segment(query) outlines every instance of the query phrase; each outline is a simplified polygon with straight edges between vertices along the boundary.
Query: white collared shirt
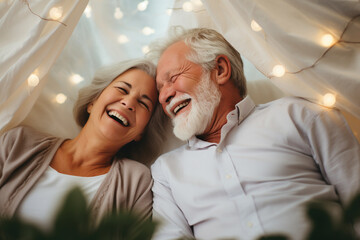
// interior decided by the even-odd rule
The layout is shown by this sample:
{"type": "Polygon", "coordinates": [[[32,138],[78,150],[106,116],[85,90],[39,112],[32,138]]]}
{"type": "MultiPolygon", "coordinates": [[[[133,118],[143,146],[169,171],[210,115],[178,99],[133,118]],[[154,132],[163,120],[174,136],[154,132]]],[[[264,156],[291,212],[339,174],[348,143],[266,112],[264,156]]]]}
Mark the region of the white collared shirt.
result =
{"type": "Polygon", "coordinates": [[[152,174],[154,179],[153,192],[154,196],[153,217],[163,222],[154,239],[170,240],[185,236],[204,240],[229,238],[242,239],[255,239],[260,235],[276,233],[282,233],[294,239],[304,239],[309,229],[309,225],[304,206],[310,200],[322,200],[331,201],[330,206],[333,210],[340,209],[342,204],[347,203],[360,188],[360,146],[341,114],[337,110],[324,108],[299,98],[287,97],[256,107],[250,97],[246,98],[237,104],[235,109],[227,115],[227,123],[222,127],[220,144],[206,142],[194,137],[185,145],[159,157],[152,167],[152,174]]]}

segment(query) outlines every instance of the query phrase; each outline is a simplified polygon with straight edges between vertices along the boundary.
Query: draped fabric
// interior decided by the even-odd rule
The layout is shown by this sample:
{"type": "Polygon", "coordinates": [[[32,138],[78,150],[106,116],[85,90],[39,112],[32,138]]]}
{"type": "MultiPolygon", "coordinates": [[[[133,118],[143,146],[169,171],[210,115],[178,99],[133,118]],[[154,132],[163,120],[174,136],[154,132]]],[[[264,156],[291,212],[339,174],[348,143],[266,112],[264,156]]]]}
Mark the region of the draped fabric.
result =
{"type": "Polygon", "coordinates": [[[32,0],[30,5],[25,1],[15,0],[17,1],[1,1],[0,10],[0,100],[0,129],[3,131],[15,126],[25,119],[40,94],[46,83],[49,70],[61,52],[77,23],[87,3],[85,0],[79,1],[50,1],[32,0]],[[48,13],[56,5],[61,5],[64,14],[60,21],[48,20],[48,13]],[[28,77],[34,72],[39,80],[33,80],[32,84],[28,85],[28,77]]]}
{"type": "Polygon", "coordinates": [[[96,69],[100,66],[116,61],[143,56],[148,43],[165,34],[166,28],[170,25],[182,25],[187,28],[194,27],[208,27],[218,30],[244,57],[245,72],[248,82],[249,93],[256,103],[266,102],[285,95],[299,96],[320,104],[324,104],[324,95],[330,93],[337,98],[334,107],[341,109],[359,140],[360,130],[360,1],[316,0],[202,0],[166,0],[139,1],[131,0],[90,0],[91,12],[85,10],[88,0],[69,1],[63,0],[1,0],[0,5],[0,131],[4,131],[21,123],[33,126],[41,130],[63,137],[74,137],[78,131],[72,116],[72,106],[77,96],[78,89],[89,83],[96,69]],[[63,15],[59,21],[44,20],[53,6],[62,6],[63,15]],[[40,82],[35,86],[28,85],[28,77],[33,73],[37,74],[40,82]],[[68,79],[71,74],[78,74],[83,81],[78,84],[69,83],[68,79]],[[53,99],[58,93],[63,93],[68,99],[62,104],[57,104],[53,99]],[[284,67],[284,75],[277,77],[274,68],[277,64],[284,67]],[[332,37],[334,41],[327,45],[322,42],[324,35],[332,37]],[[136,6],[143,3],[148,6],[145,11],[136,10],[136,6]],[[149,34],[140,33],[146,27],[150,27],[149,34]],[[192,3],[192,11],[183,9],[192,3]],[[118,13],[121,18],[114,18],[114,11],[118,13]],[[172,10],[171,16],[167,15],[167,10],[172,10]]]}

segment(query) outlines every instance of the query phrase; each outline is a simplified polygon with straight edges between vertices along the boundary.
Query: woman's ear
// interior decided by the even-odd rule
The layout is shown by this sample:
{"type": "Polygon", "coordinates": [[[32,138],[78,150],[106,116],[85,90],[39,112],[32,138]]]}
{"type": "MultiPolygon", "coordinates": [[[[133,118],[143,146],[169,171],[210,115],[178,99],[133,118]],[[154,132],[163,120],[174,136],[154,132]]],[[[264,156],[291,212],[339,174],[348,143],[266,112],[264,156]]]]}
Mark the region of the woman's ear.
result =
{"type": "Polygon", "coordinates": [[[224,84],[230,79],[231,75],[231,66],[230,61],[227,56],[222,54],[223,55],[218,55],[215,61],[216,61],[215,72],[215,76],[216,82],[220,85],[224,84]]]}
{"type": "Polygon", "coordinates": [[[140,134],[136,137],[135,137],[134,141],[138,142],[139,141],[142,139],[143,133],[140,134]]]}
{"type": "Polygon", "coordinates": [[[91,104],[88,104],[87,109],[87,111],[90,115],[93,105],[93,103],[89,103],[91,104]]]}

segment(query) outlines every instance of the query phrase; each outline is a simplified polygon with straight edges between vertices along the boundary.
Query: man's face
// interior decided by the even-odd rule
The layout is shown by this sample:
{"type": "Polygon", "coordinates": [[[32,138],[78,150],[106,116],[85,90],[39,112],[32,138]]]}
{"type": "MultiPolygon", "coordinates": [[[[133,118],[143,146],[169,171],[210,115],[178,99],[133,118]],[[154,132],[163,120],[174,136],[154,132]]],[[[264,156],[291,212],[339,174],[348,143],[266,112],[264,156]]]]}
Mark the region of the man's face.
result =
{"type": "Polygon", "coordinates": [[[185,56],[191,50],[182,42],[177,42],[169,47],[163,54],[159,61],[157,71],[158,72],[156,81],[159,92],[159,100],[166,114],[172,118],[174,129],[174,134],[182,140],[186,140],[195,135],[202,134],[211,121],[215,109],[219,103],[221,95],[217,85],[210,79],[210,73],[204,74],[201,66],[187,60],[185,56]]]}

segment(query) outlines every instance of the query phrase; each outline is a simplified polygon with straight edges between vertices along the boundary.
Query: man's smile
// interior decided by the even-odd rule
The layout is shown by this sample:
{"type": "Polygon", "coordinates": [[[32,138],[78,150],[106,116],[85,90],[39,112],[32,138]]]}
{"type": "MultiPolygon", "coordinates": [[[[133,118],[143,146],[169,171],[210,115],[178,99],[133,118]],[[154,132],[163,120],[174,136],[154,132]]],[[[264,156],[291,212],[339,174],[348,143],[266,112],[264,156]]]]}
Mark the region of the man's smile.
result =
{"type": "Polygon", "coordinates": [[[175,116],[180,110],[184,108],[190,103],[191,99],[186,99],[186,100],[182,102],[176,106],[175,107],[172,111],[175,116]]]}

